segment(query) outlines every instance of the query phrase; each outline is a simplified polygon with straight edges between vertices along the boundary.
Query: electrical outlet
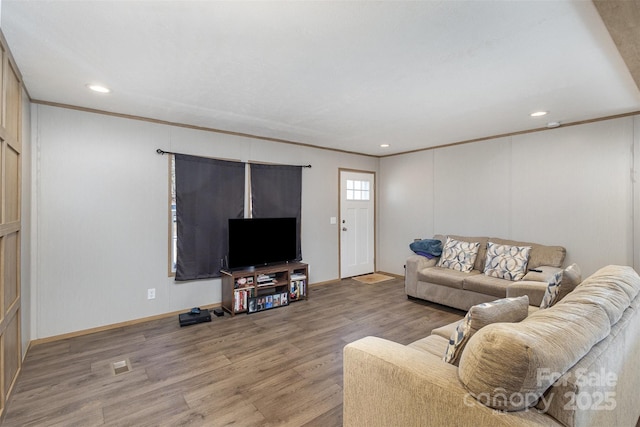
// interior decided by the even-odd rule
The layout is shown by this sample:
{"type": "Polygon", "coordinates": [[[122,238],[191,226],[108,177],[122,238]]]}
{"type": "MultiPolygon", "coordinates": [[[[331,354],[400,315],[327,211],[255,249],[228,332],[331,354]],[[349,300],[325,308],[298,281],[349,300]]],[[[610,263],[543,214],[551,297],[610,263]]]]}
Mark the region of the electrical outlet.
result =
{"type": "Polygon", "coordinates": [[[147,297],[150,301],[150,299],[155,299],[156,295],[155,288],[151,288],[147,290],[149,291],[148,292],[147,297]]]}

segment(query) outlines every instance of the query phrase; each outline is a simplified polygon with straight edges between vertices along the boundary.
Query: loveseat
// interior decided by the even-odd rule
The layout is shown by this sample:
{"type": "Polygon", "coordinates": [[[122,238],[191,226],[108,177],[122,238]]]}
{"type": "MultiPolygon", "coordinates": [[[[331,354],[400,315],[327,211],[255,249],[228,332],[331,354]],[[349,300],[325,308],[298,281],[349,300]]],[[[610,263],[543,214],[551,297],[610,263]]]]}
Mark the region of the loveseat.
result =
{"type": "Polygon", "coordinates": [[[421,255],[412,255],[406,260],[405,283],[405,292],[409,297],[422,299],[466,311],[473,305],[509,296],[529,295],[530,305],[539,306],[549,283],[561,272],[566,252],[563,246],[551,246],[491,237],[472,237],[449,235],[451,236],[436,235],[433,239],[441,241],[444,246],[448,238],[455,241],[478,244],[476,257],[472,260],[472,269],[468,272],[459,271],[455,269],[437,266],[441,257],[428,258],[421,255]],[[485,265],[487,258],[487,250],[490,243],[517,248],[530,247],[523,277],[513,280],[492,276],[485,274],[485,265]]]}
{"type": "MultiPolygon", "coordinates": [[[[481,327],[469,338],[461,352],[457,365],[443,361],[462,324],[470,325],[464,321],[433,330],[431,335],[406,345],[374,337],[366,337],[346,345],[344,349],[344,391],[343,418],[344,426],[542,426],[635,426],[640,416],[639,392],[640,388],[640,296],[640,277],[631,267],[610,265],[601,269],[583,281],[563,299],[548,308],[535,310],[518,322],[511,319],[481,327]]],[[[502,299],[520,310],[523,297],[502,299]]],[[[479,307],[499,304],[495,302],[472,307],[465,319],[479,307]]]]}

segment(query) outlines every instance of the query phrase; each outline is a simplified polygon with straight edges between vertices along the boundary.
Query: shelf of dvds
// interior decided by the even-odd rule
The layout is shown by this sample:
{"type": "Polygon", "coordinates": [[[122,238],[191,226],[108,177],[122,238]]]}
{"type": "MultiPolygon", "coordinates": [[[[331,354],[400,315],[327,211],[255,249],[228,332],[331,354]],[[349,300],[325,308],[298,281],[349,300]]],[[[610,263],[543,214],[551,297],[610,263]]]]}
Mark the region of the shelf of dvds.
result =
{"type": "Polygon", "coordinates": [[[308,299],[308,265],[300,262],[294,262],[243,270],[221,270],[222,276],[222,308],[233,316],[239,313],[251,313],[284,306],[295,301],[308,299]]]}

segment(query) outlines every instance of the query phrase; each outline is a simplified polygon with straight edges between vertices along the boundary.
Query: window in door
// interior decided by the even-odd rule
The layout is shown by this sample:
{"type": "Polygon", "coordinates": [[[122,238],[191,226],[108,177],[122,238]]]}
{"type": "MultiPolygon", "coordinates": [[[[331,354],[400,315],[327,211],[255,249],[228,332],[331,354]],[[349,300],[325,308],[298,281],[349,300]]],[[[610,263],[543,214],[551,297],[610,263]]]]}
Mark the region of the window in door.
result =
{"type": "Polygon", "coordinates": [[[366,201],[370,200],[370,182],[367,180],[346,180],[346,199],[353,201],[361,200],[366,201]]]}

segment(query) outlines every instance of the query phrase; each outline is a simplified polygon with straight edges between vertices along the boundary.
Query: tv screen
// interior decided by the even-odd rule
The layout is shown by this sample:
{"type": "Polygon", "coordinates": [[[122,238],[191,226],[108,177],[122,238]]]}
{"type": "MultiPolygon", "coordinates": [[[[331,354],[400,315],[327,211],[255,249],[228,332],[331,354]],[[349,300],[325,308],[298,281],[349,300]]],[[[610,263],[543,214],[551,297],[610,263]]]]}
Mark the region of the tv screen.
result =
{"type": "Polygon", "coordinates": [[[229,232],[228,236],[229,240],[228,267],[232,269],[261,266],[295,260],[297,256],[297,233],[296,218],[252,218],[250,219],[229,219],[228,226],[229,232]]]}

